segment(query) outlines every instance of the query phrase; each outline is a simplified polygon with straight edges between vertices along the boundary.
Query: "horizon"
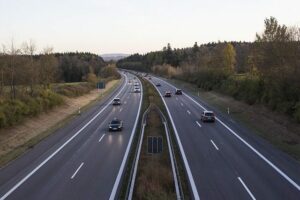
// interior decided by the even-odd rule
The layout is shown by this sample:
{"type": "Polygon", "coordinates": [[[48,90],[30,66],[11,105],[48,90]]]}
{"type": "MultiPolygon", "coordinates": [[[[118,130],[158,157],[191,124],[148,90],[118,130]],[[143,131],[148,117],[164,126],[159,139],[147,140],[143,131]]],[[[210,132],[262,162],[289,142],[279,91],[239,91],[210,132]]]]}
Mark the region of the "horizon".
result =
{"type": "Polygon", "coordinates": [[[171,4],[166,1],[155,0],[150,3],[142,1],[130,0],[125,2],[120,0],[104,1],[89,0],[88,2],[72,1],[68,0],[63,2],[57,0],[40,2],[36,0],[22,1],[11,0],[13,1],[0,1],[0,17],[7,20],[0,20],[0,26],[6,28],[0,32],[0,42],[7,45],[12,39],[19,46],[25,41],[34,40],[39,50],[47,46],[53,47],[55,52],[90,52],[98,55],[122,53],[131,55],[135,53],[144,54],[148,52],[160,50],[170,42],[172,48],[184,48],[191,47],[196,41],[199,45],[212,42],[225,41],[238,41],[254,42],[255,34],[263,32],[264,20],[272,15],[282,24],[293,26],[300,24],[300,15],[297,9],[300,5],[300,1],[290,0],[284,2],[267,0],[263,1],[243,2],[235,0],[226,1],[214,0],[209,2],[192,0],[187,2],[175,1],[171,4]]]}

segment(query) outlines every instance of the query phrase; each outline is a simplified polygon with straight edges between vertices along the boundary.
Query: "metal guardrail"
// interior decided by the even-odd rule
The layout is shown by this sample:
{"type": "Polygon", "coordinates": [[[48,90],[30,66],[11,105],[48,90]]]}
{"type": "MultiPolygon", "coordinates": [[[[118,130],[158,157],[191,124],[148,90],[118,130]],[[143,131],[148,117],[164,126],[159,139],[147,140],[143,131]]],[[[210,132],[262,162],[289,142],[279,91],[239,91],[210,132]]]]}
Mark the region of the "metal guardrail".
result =
{"type": "Polygon", "coordinates": [[[136,150],[133,162],[134,163],[130,173],[129,179],[129,183],[127,187],[125,199],[132,200],[136,177],[137,173],[137,169],[140,156],[141,150],[144,134],[145,126],[147,125],[146,118],[146,117],[149,112],[151,106],[155,106],[158,111],[159,111],[162,121],[164,125],[167,141],[172,170],[176,194],[176,199],[179,200],[183,200],[184,198],[182,187],[177,164],[174,151],[173,145],[170,138],[171,138],[168,123],[166,118],[159,108],[155,105],[150,105],[144,113],[142,118],[140,135],[138,141],[138,147],[136,150]]]}
{"type": "Polygon", "coordinates": [[[160,109],[158,109],[163,120],[164,128],[165,126],[165,131],[167,139],[168,144],[169,152],[171,163],[173,175],[175,187],[177,200],[184,200],[184,196],[182,188],[181,180],[179,174],[178,166],[176,160],[174,149],[173,145],[171,141],[171,137],[170,135],[168,123],[166,118],[160,109]]]}
{"type": "Polygon", "coordinates": [[[141,150],[144,133],[145,128],[146,124],[146,117],[150,109],[150,105],[144,113],[142,118],[140,135],[138,141],[138,147],[136,150],[133,162],[134,163],[130,173],[129,179],[129,183],[126,190],[126,194],[125,199],[131,200],[133,195],[134,186],[136,177],[138,164],[141,150]]]}

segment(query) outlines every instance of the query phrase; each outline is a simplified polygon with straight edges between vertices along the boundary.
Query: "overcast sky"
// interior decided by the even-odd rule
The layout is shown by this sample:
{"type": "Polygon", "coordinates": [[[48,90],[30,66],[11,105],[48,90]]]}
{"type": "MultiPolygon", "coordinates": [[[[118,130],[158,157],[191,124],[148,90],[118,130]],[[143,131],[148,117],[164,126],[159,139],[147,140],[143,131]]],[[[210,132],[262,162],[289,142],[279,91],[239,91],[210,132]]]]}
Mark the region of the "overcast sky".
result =
{"type": "Polygon", "coordinates": [[[257,32],[261,32],[264,26],[263,22],[266,17],[273,16],[277,18],[279,22],[288,25],[300,25],[300,0],[191,0],[72,0],[0,0],[0,44],[6,44],[13,38],[16,44],[20,44],[24,41],[31,39],[35,41],[39,49],[48,46],[53,46],[55,51],[87,51],[99,54],[108,53],[144,53],[150,51],[159,50],[168,43],[177,48],[192,46],[196,40],[199,44],[214,41],[233,41],[253,41],[257,32]]]}

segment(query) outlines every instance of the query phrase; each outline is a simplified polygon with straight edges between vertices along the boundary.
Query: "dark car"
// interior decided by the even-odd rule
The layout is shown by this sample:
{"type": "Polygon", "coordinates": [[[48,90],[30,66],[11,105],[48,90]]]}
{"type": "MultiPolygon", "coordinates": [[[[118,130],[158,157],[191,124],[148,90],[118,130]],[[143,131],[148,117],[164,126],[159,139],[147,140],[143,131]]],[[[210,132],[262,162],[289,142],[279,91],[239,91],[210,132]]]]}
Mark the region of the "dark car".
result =
{"type": "Polygon", "coordinates": [[[180,89],[176,89],[175,92],[176,95],[182,95],[182,90],[180,89]]]}
{"type": "Polygon", "coordinates": [[[122,131],[123,127],[123,121],[116,118],[114,118],[109,125],[109,131],[122,131]]]}
{"type": "Polygon", "coordinates": [[[203,111],[201,115],[201,121],[206,122],[215,122],[215,116],[213,111],[203,111]]]}
{"type": "Polygon", "coordinates": [[[156,83],[156,86],[159,87],[162,85],[160,83],[156,83]]]}
{"type": "Polygon", "coordinates": [[[113,105],[121,105],[121,103],[120,98],[114,98],[112,104],[113,105]]]}
{"type": "Polygon", "coordinates": [[[164,96],[167,97],[171,97],[171,93],[172,92],[166,91],[164,96]]]}

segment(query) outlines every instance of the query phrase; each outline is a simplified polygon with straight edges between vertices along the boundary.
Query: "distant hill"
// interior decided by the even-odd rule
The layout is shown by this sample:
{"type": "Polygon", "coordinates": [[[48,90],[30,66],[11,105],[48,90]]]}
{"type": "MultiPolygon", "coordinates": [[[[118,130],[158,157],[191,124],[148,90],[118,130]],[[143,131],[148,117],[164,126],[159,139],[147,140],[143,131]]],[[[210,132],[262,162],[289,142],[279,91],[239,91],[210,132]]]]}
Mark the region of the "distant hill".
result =
{"type": "Polygon", "coordinates": [[[103,61],[108,61],[112,60],[117,61],[124,58],[129,56],[129,54],[115,53],[111,53],[113,54],[105,54],[99,55],[105,60],[103,61]]]}

